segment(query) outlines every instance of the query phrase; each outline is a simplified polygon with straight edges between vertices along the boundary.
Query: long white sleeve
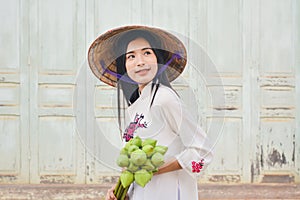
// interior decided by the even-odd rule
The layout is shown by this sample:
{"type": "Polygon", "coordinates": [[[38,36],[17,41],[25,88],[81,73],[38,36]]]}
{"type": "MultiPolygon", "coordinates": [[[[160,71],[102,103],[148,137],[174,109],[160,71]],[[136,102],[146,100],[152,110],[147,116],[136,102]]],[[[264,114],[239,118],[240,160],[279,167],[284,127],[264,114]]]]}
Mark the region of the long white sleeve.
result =
{"type": "Polygon", "coordinates": [[[159,102],[165,118],[167,123],[171,128],[174,133],[178,134],[185,148],[180,154],[176,155],[176,158],[184,170],[185,170],[191,175],[195,177],[199,174],[197,173],[193,173],[192,161],[199,162],[203,159],[204,165],[206,165],[211,162],[212,156],[212,149],[207,136],[203,129],[199,126],[197,122],[192,116],[186,107],[180,99],[175,92],[168,88],[164,88],[159,95],[162,95],[159,102]]]}

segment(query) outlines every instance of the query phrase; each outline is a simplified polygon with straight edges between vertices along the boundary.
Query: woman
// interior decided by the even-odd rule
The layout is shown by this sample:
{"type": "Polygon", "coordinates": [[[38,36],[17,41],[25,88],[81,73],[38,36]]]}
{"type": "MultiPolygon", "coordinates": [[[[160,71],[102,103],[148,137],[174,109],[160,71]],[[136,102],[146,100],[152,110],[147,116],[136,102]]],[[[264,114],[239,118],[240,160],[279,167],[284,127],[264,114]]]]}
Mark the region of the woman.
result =
{"type": "MultiPolygon", "coordinates": [[[[202,166],[210,161],[212,156],[210,147],[208,144],[206,135],[185,107],[179,97],[170,84],[171,81],[178,77],[183,70],[186,63],[186,51],[183,44],[173,35],[160,29],[148,27],[136,26],[128,26],[112,30],[100,36],[91,46],[89,50],[89,64],[93,72],[101,81],[118,88],[119,97],[121,90],[128,105],[125,116],[125,122],[129,125],[124,132],[123,137],[124,141],[129,141],[133,136],[138,136],[143,139],[148,138],[152,138],[157,140],[159,145],[168,146],[168,150],[165,156],[166,163],[159,168],[149,183],[143,188],[133,182],[128,195],[129,199],[140,200],[187,199],[191,200],[198,199],[197,184],[197,176],[202,166]]],[[[115,199],[112,188],[107,193],[106,199],[115,199]]],[[[119,123],[121,122],[120,109],[120,99],[118,97],[119,123]]]]}

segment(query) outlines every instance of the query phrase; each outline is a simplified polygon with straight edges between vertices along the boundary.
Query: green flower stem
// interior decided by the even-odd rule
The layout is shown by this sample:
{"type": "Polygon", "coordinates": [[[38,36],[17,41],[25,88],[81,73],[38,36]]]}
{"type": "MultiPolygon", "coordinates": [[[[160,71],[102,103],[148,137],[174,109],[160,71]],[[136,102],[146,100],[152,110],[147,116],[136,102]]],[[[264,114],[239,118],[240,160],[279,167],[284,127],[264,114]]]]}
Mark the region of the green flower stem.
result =
{"type": "Polygon", "coordinates": [[[115,185],[114,194],[118,199],[118,193],[119,193],[122,186],[120,178],[119,179],[116,186],[115,185]]]}
{"type": "Polygon", "coordinates": [[[121,183],[120,188],[118,191],[117,196],[116,196],[118,200],[120,200],[123,192],[124,191],[124,187],[122,185],[121,183]]]}
{"type": "Polygon", "coordinates": [[[125,200],[127,192],[128,192],[130,186],[127,186],[125,189],[121,183],[118,183],[122,181],[119,180],[116,186],[114,192],[115,197],[119,200],[125,200]]]}
{"type": "Polygon", "coordinates": [[[127,186],[124,190],[120,199],[121,200],[125,200],[126,196],[127,193],[130,186],[127,186]]]}

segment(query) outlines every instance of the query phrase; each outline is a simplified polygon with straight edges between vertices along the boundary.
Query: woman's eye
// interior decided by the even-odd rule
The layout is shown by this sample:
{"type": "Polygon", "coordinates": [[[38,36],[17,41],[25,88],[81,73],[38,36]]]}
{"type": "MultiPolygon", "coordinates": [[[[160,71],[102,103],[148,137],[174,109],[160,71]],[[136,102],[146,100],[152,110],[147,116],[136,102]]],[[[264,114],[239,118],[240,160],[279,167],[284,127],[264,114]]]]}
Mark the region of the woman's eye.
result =
{"type": "Polygon", "coordinates": [[[148,55],[149,55],[153,52],[147,51],[143,54],[148,55]]]}
{"type": "Polygon", "coordinates": [[[132,55],[129,55],[128,54],[127,59],[132,59],[136,56],[132,55]]]}

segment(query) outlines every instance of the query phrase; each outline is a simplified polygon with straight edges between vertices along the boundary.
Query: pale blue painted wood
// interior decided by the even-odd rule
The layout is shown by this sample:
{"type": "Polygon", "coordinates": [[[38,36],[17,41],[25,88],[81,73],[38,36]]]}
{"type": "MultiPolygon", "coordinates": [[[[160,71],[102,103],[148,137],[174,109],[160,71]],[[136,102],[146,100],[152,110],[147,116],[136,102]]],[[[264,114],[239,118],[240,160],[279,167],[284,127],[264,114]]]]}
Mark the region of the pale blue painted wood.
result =
{"type": "Polygon", "coordinates": [[[298,1],[294,0],[283,1],[277,0],[250,1],[236,0],[227,1],[190,0],[186,2],[178,1],[144,1],[140,0],[118,1],[99,0],[90,1],[29,0],[25,1],[0,1],[0,15],[1,19],[0,42],[1,46],[0,55],[0,139],[0,157],[5,158],[10,151],[9,158],[0,161],[0,183],[29,183],[51,182],[62,183],[102,183],[106,176],[117,175],[113,158],[117,153],[120,144],[115,136],[119,137],[116,116],[116,90],[97,81],[87,66],[86,56],[89,45],[100,34],[112,28],[132,24],[142,24],[160,27],[172,32],[182,39],[188,50],[189,63],[182,77],[175,82],[174,86],[198,118],[199,122],[212,137],[215,144],[215,159],[202,177],[202,182],[236,182],[240,183],[261,182],[270,174],[293,176],[299,183],[299,160],[300,156],[299,131],[299,51],[299,10],[298,1]],[[112,146],[113,150],[108,154],[107,150],[112,146]],[[8,176],[17,177],[11,181],[8,176]]]}

